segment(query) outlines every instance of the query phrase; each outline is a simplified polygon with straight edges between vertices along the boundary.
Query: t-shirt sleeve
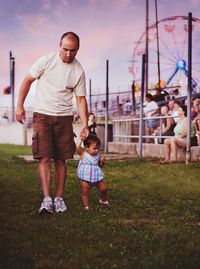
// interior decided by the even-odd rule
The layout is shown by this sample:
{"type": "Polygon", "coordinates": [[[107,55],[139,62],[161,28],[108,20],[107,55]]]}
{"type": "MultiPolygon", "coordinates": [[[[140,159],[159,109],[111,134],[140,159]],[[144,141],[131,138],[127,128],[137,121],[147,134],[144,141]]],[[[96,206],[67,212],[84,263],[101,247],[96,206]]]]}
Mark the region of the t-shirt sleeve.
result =
{"type": "Polygon", "coordinates": [[[46,62],[46,58],[47,57],[43,56],[39,58],[32,66],[29,71],[30,75],[34,78],[37,79],[44,73],[46,62]]]}
{"type": "Polygon", "coordinates": [[[85,78],[85,74],[84,71],[81,75],[79,80],[77,84],[74,89],[74,92],[76,96],[86,96],[86,83],[85,78]]]}

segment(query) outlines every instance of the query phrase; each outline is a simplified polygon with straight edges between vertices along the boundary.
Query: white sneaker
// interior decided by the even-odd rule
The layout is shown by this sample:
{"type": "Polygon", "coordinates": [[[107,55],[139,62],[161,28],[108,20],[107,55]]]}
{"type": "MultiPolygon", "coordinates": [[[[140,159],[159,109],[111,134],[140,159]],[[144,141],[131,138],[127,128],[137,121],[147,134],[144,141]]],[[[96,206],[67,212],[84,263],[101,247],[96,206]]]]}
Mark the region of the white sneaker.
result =
{"type": "Polygon", "coordinates": [[[101,199],[99,201],[100,204],[105,205],[109,205],[109,201],[108,200],[104,201],[101,199]]]}
{"type": "Polygon", "coordinates": [[[67,207],[63,199],[64,198],[59,197],[55,197],[54,202],[54,209],[56,213],[63,212],[67,210],[67,207]]]}
{"type": "Polygon", "coordinates": [[[51,197],[45,197],[43,200],[39,209],[39,214],[53,213],[53,205],[51,197]]]}

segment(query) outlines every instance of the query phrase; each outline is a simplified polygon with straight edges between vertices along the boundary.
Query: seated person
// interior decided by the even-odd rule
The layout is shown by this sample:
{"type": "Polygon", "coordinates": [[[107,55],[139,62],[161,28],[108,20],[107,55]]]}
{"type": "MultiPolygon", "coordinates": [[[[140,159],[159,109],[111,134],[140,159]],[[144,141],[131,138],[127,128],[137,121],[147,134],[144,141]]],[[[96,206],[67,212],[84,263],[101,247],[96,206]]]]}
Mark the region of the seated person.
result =
{"type": "Polygon", "coordinates": [[[195,128],[197,140],[197,145],[200,146],[200,102],[198,106],[197,104],[195,107],[195,111],[197,114],[197,115],[193,121],[194,126],[195,128]]]}
{"type": "MultiPolygon", "coordinates": [[[[173,118],[163,118],[161,127],[156,128],[158,129],[153,133],[156,135],[169,136],[173,136],[174,134],[174,129],[176,125],[173,118]]],[[[165,105],[161,107],[161,115],[165,116],[165,117],[169,116],[169,107],[166,105],[165,105]]],[[[162,139],[158,139],[158,143],[163,145],[165,138],[160,138],[162,139]]]]}
{"type": "Polygon", "coordinates": [[[197,110],[198,112],[198,107],[200,104],[200,99],[198,98],[197,98],[193,100],[193,104],[191,108],[191,119],[194,120],[195,118],[195,116],[196,118],[198,113],[197,110]]]}
{"type": "Polygon", "coordinates": [[[174,118],[174,122],[177,123],[178,121],[178,111],[180,104],[180,103],[176,101],[176,103],[174,100],[170,100],[172,101],[169,101],[168,105],[169,109],[169,115],[173,116],[174,118]]]}
{"type": "MultiPolygon", "coordinates": [[[[166,139],[164,141],[165,159],[160,161],[161,164],[168,163],[170,163],[170,155],[172,151],[172,161],[175,162],[177,161],[177,156],[178,148],[183,148],[185,149],[187,145],[187,107],[184,105],[180,105],[178,112],[179,119],[175,128],[174,129],[174,135],[172,138],[166,139]]],[[[195,131],[194,126],[192,123],[191,133],[191,137],[195,136],[195,131]]]]}

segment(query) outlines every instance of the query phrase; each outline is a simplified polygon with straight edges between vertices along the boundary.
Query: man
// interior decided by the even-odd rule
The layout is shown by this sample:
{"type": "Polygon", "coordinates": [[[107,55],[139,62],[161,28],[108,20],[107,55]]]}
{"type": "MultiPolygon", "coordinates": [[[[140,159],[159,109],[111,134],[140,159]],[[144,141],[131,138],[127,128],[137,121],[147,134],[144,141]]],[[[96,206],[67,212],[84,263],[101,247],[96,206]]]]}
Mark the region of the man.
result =
{"type": "MultiPolygon", "coordinates": [[[[149,136],[151,136],[155,130],[159,125],[159,119],[151,119],[151,117],[154,117],[159,116],[159,108],[157,103],[153,100],[153,96],[150,94],[146,94],[146,106],[144,108],[144,112],[146,117],[148,117],[147,122],[146,120],[147,131],[149,136]]],[[[147,139],[147,142],[151,142],[151,139],[147,139]]]]}
{"type": "Polygon", "coordinates": [[[16,118],[21,124],[25,119],[25,115],[24,102],[31,86],[32,82],[38,79],[36,90],[33,118],[33,140],[32,147],[33,157],[39,160],[38,170],[39,174],[41,187],[44,198],[39,209],[39,214],[46,213],[60,212],[64,212],[67,208],[62,197],[64,191],[64,187],[66,179],[66,159],[72,158],[75,151],[74,135],[72,125],[72,98],[75,93],[79,113],[83,124],[83,128],[81,132],[81,137],[87,137],[89,133],[87,119],[88,121],[88,113],[87,102],[85,97],[86,93],[85,78],[84,70],[75,57],[79,49],[79,38],[74,32],[67,32],[61,37],[60,44],[60,48],[59,52],[49,54],[40,58],[32,67],[22,83],[19,94],[16,112],[16,118]],[[56,192],[54,201],[53,202],[50,194],[51,180],[51,160],[54,159],[55,170],[56,192]]]}

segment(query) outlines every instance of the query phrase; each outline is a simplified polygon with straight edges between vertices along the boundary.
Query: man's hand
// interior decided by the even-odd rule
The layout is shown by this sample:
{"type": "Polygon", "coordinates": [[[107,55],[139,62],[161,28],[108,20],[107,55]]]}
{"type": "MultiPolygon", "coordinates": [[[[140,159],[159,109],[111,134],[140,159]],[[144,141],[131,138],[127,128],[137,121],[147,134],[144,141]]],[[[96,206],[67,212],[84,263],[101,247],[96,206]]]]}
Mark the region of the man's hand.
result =
{"type": "Polygon", "coordinates": [[[18,99],[16,112],[15,117],[16,115],[16,120],[22,124],[25,120],[25,115],[26,113],[24,107],[24,102],[29,91],[32,83],[35,79],[29,74],[28,74],[23,81],[22,84],[20,88],[19,95],[18,99]]]}
{"type": "Polygon", "coordinates": [[[89,130],[88,127],[84,127],[81,132],[80,135],[80,139],[83,141],[87,138],[89,134],[89,130]]]}
{"type": "Polygon", "coordinates": [[[20,108],[17,108],[15,116],[16,116],[16,120],[22,124],[23,124],[23,123],[25,120],[25,115],[26,113],[24,107],[20,108]]]}

